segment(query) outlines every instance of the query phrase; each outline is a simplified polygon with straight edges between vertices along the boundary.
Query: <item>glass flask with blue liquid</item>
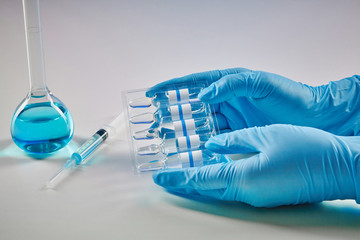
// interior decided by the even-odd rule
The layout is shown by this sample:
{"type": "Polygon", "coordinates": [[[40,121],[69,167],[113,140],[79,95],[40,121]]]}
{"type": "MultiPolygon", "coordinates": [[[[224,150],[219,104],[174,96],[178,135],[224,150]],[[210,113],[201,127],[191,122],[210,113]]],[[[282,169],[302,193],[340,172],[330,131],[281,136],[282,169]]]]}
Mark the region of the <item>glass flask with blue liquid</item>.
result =
{"type": "Polygon", "coordinates": [[[39,154],[51,153],[60,149],[67,145],[72,138],[74,129],[73,122],[70,112],[62,102],[52,94],[46,85],[45,80],[44,61],[41,34],[39,7],[39,0],[23,0],[26,39],[28,63],[30,86],[30,90],[25,98],[16,109],[12,118],[10,130],[12,138],[16,145],[28,153],[39,154]]]}

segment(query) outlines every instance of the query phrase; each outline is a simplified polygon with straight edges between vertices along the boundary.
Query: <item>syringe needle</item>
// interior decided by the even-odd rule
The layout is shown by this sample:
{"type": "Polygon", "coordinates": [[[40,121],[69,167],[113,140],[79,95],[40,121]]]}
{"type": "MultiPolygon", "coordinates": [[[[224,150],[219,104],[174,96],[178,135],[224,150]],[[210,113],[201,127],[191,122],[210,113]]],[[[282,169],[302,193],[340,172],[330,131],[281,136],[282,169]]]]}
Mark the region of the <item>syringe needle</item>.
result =
{"type": "Polygon", "coordinates": [[[116,125],[120,125],[123,115],[122,113],[114,119],[110,124],[106,125],[98,131],[74,152],[69,160],[65,164],[65,165],[56,172],[55,175],[48,180],[45,185],[45,189],[52,189],[56,187],[62,180],[66,178],[77,165],[84,164],[88,161],[90,157],[104,142],[110,135],[114,135],[116,131],[116,125]]]}
{"type": "Polygon", "coordinates": [[[45,185],[45,189],[54,189],[62,180],[66,178],[77,165],[86,163],[89,158],[89,156],[93,154],[102,144],[106,140],[108,136],[108,132],[104,129],[100,129],[89,139],[74,152],[69,160],[68,160],[63,167],[58,170],[55,174],[45,185]]]}
{"type": "Polygon", "coordinates": [[[68,177],[68,176],[75,167],[76,166],[75,161],[74,159],[69,159],[63,167],[62,167],[47,181],[45,185],[45,189],[51,189],[55,188],[58,184],[66,178],[68,177]]]}

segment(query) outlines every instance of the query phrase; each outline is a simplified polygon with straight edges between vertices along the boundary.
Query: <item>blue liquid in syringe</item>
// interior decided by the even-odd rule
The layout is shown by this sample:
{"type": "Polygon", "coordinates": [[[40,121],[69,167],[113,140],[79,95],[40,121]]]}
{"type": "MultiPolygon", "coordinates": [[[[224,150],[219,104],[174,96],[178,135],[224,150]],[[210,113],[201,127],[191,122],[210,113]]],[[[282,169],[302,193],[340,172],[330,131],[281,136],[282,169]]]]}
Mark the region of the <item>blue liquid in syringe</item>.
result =
{"type": "Polygon", "coordinates": [[[20,113],[15,113],[12,120],[14,122],[11,129],[13,140],[20,148],[28,152],[35,153],[48,153],[53,152],[63,147],[71,140],[73,133],[73,126],[71,116],[66,107],[60,104],[56,103],[44,102],[46,103],[41,103],[29,104],[22,109],[20,113]]]}

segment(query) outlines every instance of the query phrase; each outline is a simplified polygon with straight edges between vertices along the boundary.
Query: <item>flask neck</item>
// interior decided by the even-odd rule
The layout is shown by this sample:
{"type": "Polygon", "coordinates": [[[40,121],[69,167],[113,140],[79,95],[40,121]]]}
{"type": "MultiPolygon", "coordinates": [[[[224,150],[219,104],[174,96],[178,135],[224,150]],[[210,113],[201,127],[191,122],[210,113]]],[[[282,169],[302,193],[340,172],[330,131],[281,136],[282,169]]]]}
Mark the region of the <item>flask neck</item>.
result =
{"type": "Polygon", "coordinates": [[[45,81],[45,76],[44,59],[42,43],[40,19],[39,0],[23,0],[24,19],[27,51],[28,68],[29,72],[30,88],[30,92],[34,94],[31,94],[37,96],[45,95],[48,91],[45,81]]]}
{"type": "Polygon", "coordinates": [[[31,85],[30,90],[28,95],[33,98],[38,98],[49,97],[51,93],[49,89],[45,86],[40,88],[36,88],[31,85]]]}

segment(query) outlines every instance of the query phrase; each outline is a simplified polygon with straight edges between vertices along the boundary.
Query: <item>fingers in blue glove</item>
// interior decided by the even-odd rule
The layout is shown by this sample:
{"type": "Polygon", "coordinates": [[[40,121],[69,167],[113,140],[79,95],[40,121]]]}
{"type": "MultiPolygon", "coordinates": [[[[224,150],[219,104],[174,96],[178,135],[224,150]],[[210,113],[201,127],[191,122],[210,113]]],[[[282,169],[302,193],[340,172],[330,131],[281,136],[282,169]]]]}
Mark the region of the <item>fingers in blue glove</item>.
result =
{"type": "Polygon", "coordinates": [[[207,142],[206,147],[214,152],[223,153],[242,153],[251,152],[256,153],[254,156],[236,161],[197,168],[170,170],[165,170],[154,174],[154,182],[170,190],[185,194],[191,194],[204,195],[223,200],[228,200],[244,202],[254,206],[269,207],[284,205],[317,202],[336,199],[355,199],[357,193],[359,176],[354,156],[358,156],[360,141],[355,137],[339,137],[318,129],[285,125],[273,125],[269,126],[239,130],[214,137],[207,142]]]}
{"type": "MultiPolygon", "coordinates": [[[[294,94],[295,97],[301,92],[300,99],[305,97],[304,94],[310,94],[308,87],[302,84],[278,75],[270,73],[258,71],[245,71],[240,73],[227,75],[223,77],[219,80],[213,83],[208,87],[202,90],[199,94],[200,100],[211,104],[227,101],[235,97],[244,97],[258,99],[264,98],[274,91],[281,93],[286,92],[290,95],[294,94]],[[304,89],[305,91],[299,91],[304,89]]],[[[278,96],[281,100],[281,96],[278,96]]]]}
{"type": "Polygon", "coordinates": [[[219,164],[197,168],[174,169],[170,170],[161,170],[153,174],[153,179],[155,183],[167,189],[168,190],[183,194],[190,194],[203,195],[211,197],[218,199],[223,199],[224,192],[227,187],[227,178],[228,168],[230,163],[223,163],[219,164]]]}
{"type": "Polygon", "coordinates": [[[147,91],[146,94],[147,97],[153,97],[156,93],[165,91],[170,89],[174,89],[174,86],[188,88],[190,88],[203,83],[207,85],[211,84],[213,82],[218,80],[224,76],[230,74],[238,73],[250,70],[243,68],[230,68],[232,69],[219,70],[209,71],[191,74],[183,77],[177,78],[162,82],[154,86],[147,91]]]}
{"type": "Polygon", "coordinates": [[[216,114],[212,114],[213,120],[214,118],[216,125],[217,123],[217,128],[221,131],[227,129],[229,129],[229,125],[227,119],[223,114],[219,113],[214,113],[216,114]]]}
{"type": "MultiPolygon", "coordinates": [[[[233,180],[239,172],[244,171],[245,176],[250,172],[249,169],[258,166],[259,156],[256,155],[249,158],[236,162],[221,163],[202,167],[166,170],[161,170],[153,174],[153,179],[155,183],[167,189],[168,191],[182,194],[199,195],[205,196],[221,200],[225,200],[232,201],[241,199],[245,199],[246,191],[246,179],[245,177],[241,180],[237,182],[233,180]],[[235,198],[233,189],[230,185],[238,185],[238,187],[245,186],[244,196],[237,195],[235,198]]],[[[241,194],[241,190],[237,192],[241,194]]]]}
{"type": "Polygon", "coordinates": [[[260,133],[259,128],[256,127],[248,129],[244,129],[218,135],[211,138],[206,142],[205,147],[210,150],[217,153],[224,154],[250,153],[256,153],[261,152],[261,149],[264,148],[264,145],[267,145],[267,140],[263,139],[260,133]]]}

